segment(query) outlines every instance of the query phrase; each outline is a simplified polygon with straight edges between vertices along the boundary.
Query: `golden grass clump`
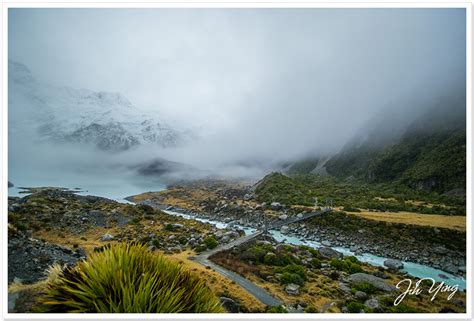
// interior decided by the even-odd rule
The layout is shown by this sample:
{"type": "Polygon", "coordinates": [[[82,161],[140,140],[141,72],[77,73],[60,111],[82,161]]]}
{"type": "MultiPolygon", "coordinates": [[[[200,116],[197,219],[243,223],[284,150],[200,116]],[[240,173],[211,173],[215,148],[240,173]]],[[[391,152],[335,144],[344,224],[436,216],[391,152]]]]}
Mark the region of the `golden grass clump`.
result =
{"type": "Polygon", "coordinates": [[[75,313],[211,313],[224,312],[219,300],[206,285],[203,279],[175,262],[168,259],[164,256],[151,253],[146,250],[146,246],[132,243],[120,243],[111,245],[100,251],[92,253],[87,260],[80,262],[74,267],[66,268],[59,271],[55,268],[51,269],[51,274],[47,284],[45,294],[40,300],[40,312],[75,313]]]}

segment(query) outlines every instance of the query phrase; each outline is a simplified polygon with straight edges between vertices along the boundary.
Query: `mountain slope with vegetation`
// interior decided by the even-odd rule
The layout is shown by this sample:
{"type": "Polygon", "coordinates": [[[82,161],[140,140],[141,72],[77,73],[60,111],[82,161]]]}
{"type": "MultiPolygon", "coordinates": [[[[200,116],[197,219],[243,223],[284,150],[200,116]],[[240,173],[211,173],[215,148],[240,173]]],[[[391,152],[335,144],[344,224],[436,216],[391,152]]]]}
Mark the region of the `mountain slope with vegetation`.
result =
{"type": "Polygon", "coordinates": [[[327,172],[333,176],[345,178],[350,177],[368,182],[383,183],[395,182],[408,186],[414,189],[421,189],[443,193],[455,190],[464,190],[466,181],[466,126],[465,103],[459,102],[448,109],[443,106],[437,106],[430,109],[424,114],[408,125],[401,135],[395,132],[392,138],[384,141],[377,137],[376,131],[358,143],[354,141],[350,143],[326,163],[327,172]]]}

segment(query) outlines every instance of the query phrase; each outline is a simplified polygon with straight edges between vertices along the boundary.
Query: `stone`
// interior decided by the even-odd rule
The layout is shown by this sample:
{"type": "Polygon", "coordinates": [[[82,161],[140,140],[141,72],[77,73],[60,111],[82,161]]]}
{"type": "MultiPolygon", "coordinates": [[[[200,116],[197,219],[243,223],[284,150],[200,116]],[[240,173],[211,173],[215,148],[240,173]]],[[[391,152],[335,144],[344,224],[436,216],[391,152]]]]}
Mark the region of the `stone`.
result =
{"type": "Polygon", "coordinates": [[[346,284],[342,282],[339,282],[339,289],[342,291],[347,294],[351,293],[351,288],[346,284]]]}
{"type": "Polygon", "coordinates": [[[355,294],[355,296],[359,301],[363,301],[367,299],[368,297],[368,296],[365,292],[361,291],[357,291],[355,294]]]}
{"type": "Polygon", "coordinates": [[[148,252],[152,252],[156,250],[157,249],[155,245],[152,245],[148,247],[147,250],[148,252]]]}
{"type": "Polygon", "coordinates": [[[282,220],[286,220],[288,217],[288,215],[284,214],[283,214],[279,216],[279,219],[282,220]]]}
{"type": "Polygon", "coordinates": [[[326,247],[330,247],[331,245],[332,244],[328,241],[325,240],[321,242],[322,245],[326,247]]]}
{"type": "Polygon", "coordinates": [[[245,194],[244,196],[244,200],[247,201],[249,201],[252,197],[252,195],[250,194],[245,194]]]}
{"type": "Polygon", "coordinates": [[[393,270],[398,270],[402,269],[404,265],[403,264],[401,261],[394,259],[388,259],[383,262],[383,263],[388,269],[393,270]]]}
{"type": "Polygon", "coordinates": [[[350,247],[350,251],[353,252],[357,252],[359,250],[359,246],[355,245],[354,245],[350,247]]]}
{"type": "Polygon", "coordinates": [[[346,280],[352,284],[356,284],[364,282],[366,282],[381,290],[389,292],[395,291],[396,287],[392,285],[387,283],[382,279],[373,275],[368,274],[364,273],[357,273],[350,275],[346,280]]]}
{"type": "Polygon", "coordinates": [[[343,258],[343,254],[337,251],[336,251],[329,247],[322,247],[318,249],[318,250],[321,255],[326,258],[343,258]]]}
{"type": "Polygon", "coordinates": [[[303,218],[303,214],[301,213],[299,213],[299,215],[298,213],[296,217],[299,218],[303,218]]]}
{"type": "Polygon", "coordinates": [[[281,233],[284,234],[288,233],[289,229],[289,227],[285,225],[281,227],[280,230],[281,233]]]}
{"type": "Polygon", "coordinates": [[[289,294],[290,295],[299,295],[300,291],[299,292],[300,286],[298,285],[293,283],[289,283],[291,284],[286,285],[285,290],[285,292],[289,294]]]}
{"type": "Polygon", "coordinates": [[[220,297],[220,301],[221,301],[223,307],[230,313],[239,313],[240,311],[240,304],[237,303],[237,302],[230,298],[226,297],[220,297]]]}
{"type": "Polygon", "coordinates": [[[110,241],[114,240],[114,236],[108,233],[106,234],[104,234],[100,239],[100,241],[110,241]]]}
{"type": "Polygon", "coordinates": [[[13,313],[16,312],[16,302],[19,297],[19,292],[15,292],[13,293],[8,293],[8,311],[9,313],[13,313]]]}
{"type": "Polygon", "coordinates": [[[443,266],[443,270],[449,273],[454,274],[458,272],[458,267],[455,265],[449,262],[450,263],[448,263],[443,266]]]}
{"type": "Polygon", "coordinates": [[[283,207],[282,206],[279,202],[273,202],[270,204],[270,208],[273,210],[279,210],[283,207]]]}
{"type": "Polygon", "coordinates": [[[373,299],[367,299],[369,300],[365,301],[364,305],[372,309],[376,310],[380,308],[380,304],[378,300],[375,298],[371,298],[373,299]]]}

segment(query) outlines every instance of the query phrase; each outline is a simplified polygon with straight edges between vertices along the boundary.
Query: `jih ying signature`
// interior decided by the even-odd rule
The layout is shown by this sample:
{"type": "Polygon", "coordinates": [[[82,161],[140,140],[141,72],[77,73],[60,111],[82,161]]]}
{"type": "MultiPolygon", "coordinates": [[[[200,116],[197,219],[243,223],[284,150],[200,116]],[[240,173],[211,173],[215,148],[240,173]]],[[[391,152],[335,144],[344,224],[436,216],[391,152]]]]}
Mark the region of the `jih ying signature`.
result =
{"type": "Polygon", "coordinates": [[[437,283],[434,279],[430,278],[424,278],[419,280],[413,284],[413,280],[407,279],[401,280],[396,286],[397,289],[400,289],[402,285],[407,285],[406,290],[395,299],[394,304],[396,306],[404,300],[407,295],[419,295],[425,291],[426,289],[420,287],[421,283],[427,283],[431,282],[431,285],[428,290],[427,290],[429,294],[433,294],[430,300],[433,301],[439,293],[448,292],[452,292],[448,295],[447,300],[451,300],[451,299],[458,290],[458,284],[452,286],[448,285],[443,282],[437,283]]]}

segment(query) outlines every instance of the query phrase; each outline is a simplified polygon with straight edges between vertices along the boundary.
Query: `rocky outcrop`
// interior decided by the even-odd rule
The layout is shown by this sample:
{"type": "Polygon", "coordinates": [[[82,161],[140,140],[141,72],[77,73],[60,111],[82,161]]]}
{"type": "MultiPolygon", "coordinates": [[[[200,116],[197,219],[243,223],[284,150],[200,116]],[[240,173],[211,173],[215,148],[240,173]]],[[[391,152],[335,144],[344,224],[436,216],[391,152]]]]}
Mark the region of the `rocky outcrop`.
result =
{"type": "Polygon", "coordinates": [[[48,267],[56,263],[62,265],[66,265],[70,266],[75,265],[78,260],[85,258],[85,252],[80,249],[73,250],[69,248],[55,244],[51,244],[40,240],[29,237],[26,233],[19,231],[12,227],[9,227],[8,234],[8,284],[15,280],[24,283],[33,283],[46,277],[46,271],[48,267]]]}
{"type": "Polygon", "coordinates": [[[379,289],[384,291],[391,292],[396,290],[396,287],[390,284],[389,284],[382,279],[373,275],[372,275],[365,273],[354,273],[356,274],[351,274],[347,279],[348,282],[352,284],[357,284],[365,282],[370,284],[379,289]]]}

